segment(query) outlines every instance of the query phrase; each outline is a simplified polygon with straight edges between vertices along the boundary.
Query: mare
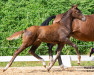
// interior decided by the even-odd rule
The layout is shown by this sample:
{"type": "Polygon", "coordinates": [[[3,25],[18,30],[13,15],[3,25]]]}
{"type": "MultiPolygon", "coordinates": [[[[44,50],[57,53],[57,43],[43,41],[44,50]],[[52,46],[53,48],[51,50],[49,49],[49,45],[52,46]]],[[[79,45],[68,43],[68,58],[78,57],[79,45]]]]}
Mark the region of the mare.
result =
{"type": "MultiPolygon", "coordinates": [[[[94,14],[91,14],[91,15],[85,15],[86,18],[86,21],[84,22],[78,19],[74,19],[72,23],[72,34],[70,35],[76,39],[81,40],[81,41],[94,41],[94,23],[93,23],[94,21],[93,20],[94,20],[94,14]]],[[[51,20],[54,19],[53,24],[61,20],[62,17],[64,14],[58,14],[58,15],[55,15],[48,18],[41,25],[45,25],[45,24],[48,25],[51,20]],[[55,18],[55,19],[54,18],[55,18]]],[[[51,62],[51,60],[53,60],[53,56],[52,56],[52,47],[54,46],[52,44],[49,44],[49,43],[47,44],[49,48],[49,54],[50,54],[50,62],[51,62]]],[[[59,61],[59,65],[62,64],[61,57],[58,58],[58,61],[59,61]]],[[[79,64],[80,64],[80,63],[79,64]]]]}
{"type": "Polygon", "coordinates": [[[20,53],[25,49],[30,46],[32,45],[31,49],[29,51],[30,55],[31,54],[38,59],[43,62],[44,67],[46,67],[46,65],[44,61],[44,59],[43,59],[36,54],[35,53],[35,46],[39,45],[40,44],[42,43],[40,42],[53,43],[51,44],[56,44],[58,45],[56,58],[55,59],[53,62],[47,69],[49,71],[56,61],[57,59],[60,55],[62,49],[64,45],[64,44],[68,44],[72,46],[76,49],[77,52],[79,57],[80,57],[78,50],[75,44],[70,41],[69,39],[71,32],[71,27],[73,19],[78,19],[84,21],[85,21],[85,17],[77,7],[77,5],[75,5],[71,7],[64,15],[59,22],[53,24],[49,26],[32,26],[28,28],[25,30],[20,31],[15,33],[11,36],[7,38],[7,40],[11,40],[19,38],[21,35],[22,34],[23,34],[22,38],[23,40],[22,44],[19,49],[16,50],[12,58],[5,68],[2,70],[4,71],[8,69],[8,67],[10,67],[14,60],[17,56],[20,53]]]}

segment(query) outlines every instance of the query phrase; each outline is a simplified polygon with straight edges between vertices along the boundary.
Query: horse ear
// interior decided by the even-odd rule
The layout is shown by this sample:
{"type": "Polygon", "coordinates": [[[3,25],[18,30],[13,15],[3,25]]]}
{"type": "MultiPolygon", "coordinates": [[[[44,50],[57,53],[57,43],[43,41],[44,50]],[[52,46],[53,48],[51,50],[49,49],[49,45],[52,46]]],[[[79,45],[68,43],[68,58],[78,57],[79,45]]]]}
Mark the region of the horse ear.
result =
{"type": "Polygon", "coordinates": [[[76,8],[78,5],[73,4],[72,7],[72,8],[76,8]]]}
{"type": "Polygon", "coordinates": [[[75,5],[76,8],[78,5],[75,5]]]}
{"type": "Polygon", "coordinates": [[[73,2],[72,8],[75,6],[73,2]]]}

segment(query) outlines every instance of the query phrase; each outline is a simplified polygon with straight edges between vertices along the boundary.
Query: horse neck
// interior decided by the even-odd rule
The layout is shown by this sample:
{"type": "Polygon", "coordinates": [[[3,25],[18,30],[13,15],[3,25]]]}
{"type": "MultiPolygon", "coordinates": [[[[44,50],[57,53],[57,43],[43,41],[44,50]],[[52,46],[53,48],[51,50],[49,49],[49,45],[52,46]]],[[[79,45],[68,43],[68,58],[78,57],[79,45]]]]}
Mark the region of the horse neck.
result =
{"type": "Polygon", "coordinates": [[[72,25],[73,18],[72,15],[72,10],[70,8],[70,10],[66,12],[63,16],[60,21],[61,24],[62,22],[62,25],[66,27],[70,32],[72,28],[71,24],[72,25]]]}

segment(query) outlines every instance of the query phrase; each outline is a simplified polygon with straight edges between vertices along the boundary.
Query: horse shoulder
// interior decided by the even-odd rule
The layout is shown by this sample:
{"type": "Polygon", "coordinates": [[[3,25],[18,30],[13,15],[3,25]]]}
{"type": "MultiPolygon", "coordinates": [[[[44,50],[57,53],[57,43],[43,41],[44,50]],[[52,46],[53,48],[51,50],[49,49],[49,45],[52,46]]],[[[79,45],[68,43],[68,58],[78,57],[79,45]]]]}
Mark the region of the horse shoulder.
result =
{"type": "Polygon", "coordinates": [[[80,20],[76,19],[72,22],[72,32],[79,32],[80,30],[80,26],[81,28],[80,24],[80,20]]]}

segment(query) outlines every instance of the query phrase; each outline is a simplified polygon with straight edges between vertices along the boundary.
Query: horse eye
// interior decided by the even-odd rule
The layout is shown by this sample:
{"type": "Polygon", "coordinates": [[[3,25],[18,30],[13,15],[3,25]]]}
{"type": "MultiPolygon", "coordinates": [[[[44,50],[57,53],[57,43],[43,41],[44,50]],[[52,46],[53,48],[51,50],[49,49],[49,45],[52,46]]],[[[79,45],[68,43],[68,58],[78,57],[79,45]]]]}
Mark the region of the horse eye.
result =
{"type": "Polygon", "coordinates": [[[75,13],[78,13],[78,11],[75,11],[75,13]]]}
{"type": "Polygon", "coordinates": [[[77,10],[76,13],[78,13],[77,10]]]}

